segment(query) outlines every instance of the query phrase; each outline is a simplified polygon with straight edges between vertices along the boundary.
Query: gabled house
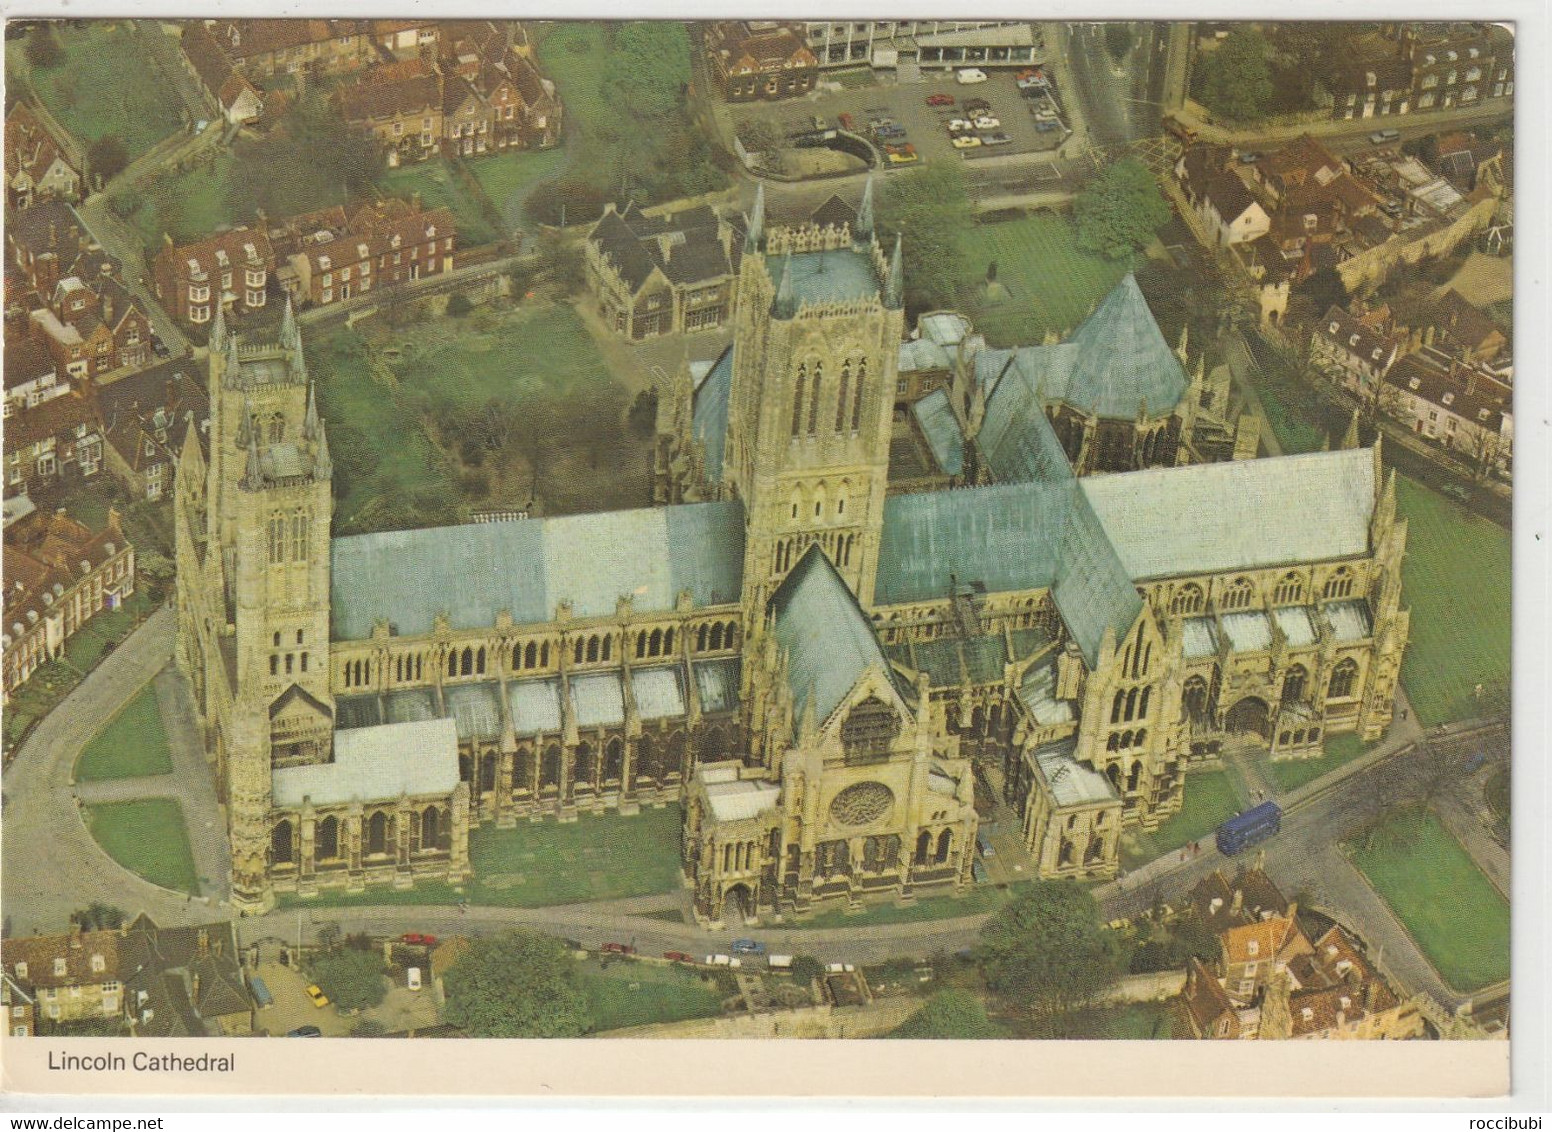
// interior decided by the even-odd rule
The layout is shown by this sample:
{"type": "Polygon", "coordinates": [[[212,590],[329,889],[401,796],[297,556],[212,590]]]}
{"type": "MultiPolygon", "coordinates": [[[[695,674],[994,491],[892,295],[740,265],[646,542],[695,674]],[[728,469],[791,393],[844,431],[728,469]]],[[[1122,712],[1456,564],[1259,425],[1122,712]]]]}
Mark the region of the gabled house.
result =
{"type": "Polygon", "coordinates": [[[273,231],[282,265],[277,274],[288,295],[304,306],[327,305],[394,284],[406,282],[453,270],[457,238],[455,218],[448,208],[423,210],[418,203],[389,198],[360,207],[348,216],[343,208],[332,209],[293,221],[273,231]]]}
{"type": "Polygon", "coordinates": [[[194,427],[202,438],[208,430],[209,399],[196,370],[190,368],[186,359],[175,359],[97,389],[98,406],[104,425],[104,456],[108,470],[132,498],[156,501],[170,492],[187,430],[194,427]]]}
{"type": "MultiPolygon", "coordinates": [[[[16,279],[41,295],[50,294],[59,281],[72,275],[86,281],[119,276],[119,262],[106,253],[72,206],[64,201],[48,200],[7,216],[6,235],[10,260],[17,270],[16,279]]],[[[7,304],[11,299],[11,287],[8,279],[7,304]]]]}
{"type": "Polygon", "coordinates": [[[71,1022],[91,1019],[119,1019],[123,1011],[123,985],[118,950],[119,937],[116,931],[83,932],[74,927],[69,934],[11,938],[0,941],[0,951],[6,976],[12,985],[35,1002],[38,1016],[53,1023],[71,1022]]]}
{"type": "Polygon", "coordinates": [[[804,30],[800,23],[769,20],[728,20],[708,24],[705,31],[706,57],[712,75],[723,95],[730,102],[779,99],[800,96],[812,90],[817,77],[818,58],[805,41],[804,30]]]}
{"type": "Polygon", "coordinates": [[[138,300],[114,277],[101,277],[90,285],[74,275],[58,281],[51,295],[28,313],[34,336],[47,346],[59,370],[74,379],[94,379],[119,370],[143,366],[150,358],[151,321],[138,300]]]}
{"type": "Polygon", "coordinates": [[[1341,307],[1333,305],[1311,333],[1311,360],[1330,375],[1337,376],[1347,390],[1363,396],[1369,396],[1401,354],[1403,342],[1377,327],[1371,326],[1341,307]]]}
{"type": "Polygon", "coordinates": [[[225,1037],[245,1035],[253,1032],[254,1004],[242,971],[234,926],[227,922],[173,928],[159,927],[143,913],[122,931],[117,945],[125,982],[124,1006],[132,1030],[137,1037],[225,1037]]]}
{"type": "Polygon", "coordinates": [[[32,334],[22,331],[6,334],[4,349],[4,416],[8,420],[14,412],[32,408],[47,400],[64,395],[70,391],[70,381],[59,379],[60,369],[47,345],[32,334]]]}
{"type": "Polygon", "coordinates": [[[7,490],[27,490],[94,477],[100,470],[102,461],[101,423],[92,399],[73,391],[45,401],[30,409],[13,411],[6,421],[5,465],[5,485],[7,490]]]}
{"type": "Polygon", "coordinates": [[[376,62],[380,54],[370,21],[345,19],[280,19],[240,18],[208,22],[210,32],[239,72],[256,84],[274,76],[307,72],[330,76],[352,73],[376,62]]]}
{"type": "Polygon", "coordinates": [[[82,178],[81,170],[70,163],[65,146],[50,132],[39,115],[24,101],[18,101],[7,116],[5,123],[5,165],[8,207],[19,210],[26,209],[38,201],[51,199],[74,200],[79,198],[82,178]]]}
{"type": "Polygon", "coordinates": [[[235,68],[224,46],[203,22],[192,21],[185,25],[181,41],[184,60],[205,91],[219,106],[227,122],[238,125],[258,118],[264,113],[264,96],[261,90],[235,68]]]}
{"type": "Polygon", "coordinates": [[[586,246],[588,280],[605,324],[632,341],[663,334],[715,328],[731,317],[738,250],[733,225],[704,205],[676,213],[653,209],[651,214],[629,203],[622,212],[610,203],[591,231],[586,246]]]}
{"type": "Polygon", "coordinates": [[[1184,152],[1176,165],[1176,176],[1199,219],[1218,245],[1225,246],[1249,242],[1267,233],[1271,226],[1271,218],[1233,169],[1233,154],[1225,146],[1193,145],[1184,152]]]}
{"type": "Polygon", "coordinates": [[[337,108],[349,127],[371,132],[387,150],[389,167],[428,159],[439,154],[443,135],[444,95],[441,76],[424,64],[393,64],[393,72],[337,88],[333,96],[337,108]]]}
{"type": "Polygon", "coordinates": [[[276,263],[266,231],[243,226],[220,232],[201,241],[179,246],[164,236],[164,245],[152,264],[152,280],[155,294],[166,310],[179,321],[194,327],[210,324],[218,307],[224,308],[229,316],[255,313],[267,306],[269,277],[276,263]]]}

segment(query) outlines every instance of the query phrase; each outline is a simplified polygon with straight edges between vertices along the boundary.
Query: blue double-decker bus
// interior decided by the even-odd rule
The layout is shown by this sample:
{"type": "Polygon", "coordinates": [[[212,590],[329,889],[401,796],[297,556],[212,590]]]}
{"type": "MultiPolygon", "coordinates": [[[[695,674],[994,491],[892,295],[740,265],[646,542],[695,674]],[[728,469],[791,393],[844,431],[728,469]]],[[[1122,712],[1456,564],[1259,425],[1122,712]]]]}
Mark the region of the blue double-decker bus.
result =
{"type": "Polygon", "coordinates": [[[1228,820],[1219,827],[1216,837],[1217,848],[1225,855],[1233,855],[1272,836],[1279,831],[1282,814],[1280,807],[1274,802],[1267,801],[1228,820]]]}

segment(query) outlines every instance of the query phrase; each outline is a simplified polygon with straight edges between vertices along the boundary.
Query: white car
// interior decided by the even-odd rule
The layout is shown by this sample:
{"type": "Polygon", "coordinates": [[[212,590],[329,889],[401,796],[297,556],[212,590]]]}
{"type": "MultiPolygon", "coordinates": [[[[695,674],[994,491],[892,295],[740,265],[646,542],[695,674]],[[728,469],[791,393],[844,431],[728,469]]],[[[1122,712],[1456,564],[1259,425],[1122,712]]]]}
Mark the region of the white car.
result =
{"type": "Polygon", "coordinates": [[[974,125],[976,129],[983,130],[993,130],[1000,127],[1000,119],[988,115],[986,116],[980,116],[974,119],[974,125]]]}
{"type": "Polygon", "coordinates": [[[846,963],[837,963],[827,963],[824,971],[828,974],[853,973],[856,969],[854,965],[846,963]]]}
{"type": "Polygon", "coordinates": [[[955,118],[948,121],[947,128],[951,133],[965,132],[974,129],[974,124],[970,119],[955,118]]]}
{"type": "Polygon", "coordinates": [[[962,134],[954,136],[951,140],[951,144],[956,148],[965,149],[978,147],[982,145],[982,141],[978,136],[971,134],[962,134]]]}
{"type": "Polygon", "coordinates": [[[1058,115],[1055,111],[1049,108],[1043,108],[1036,111],[1034,116],[1037,120],[1048,121],[1057,119],[1058,115]]]}
{"type": "Polygon", "coordinates": [[[976,68],[965,68],[958,71],[956,75],[956,80],[959,84],[966,85],[986,82],[989,76],[983,70],[976,68]]]}

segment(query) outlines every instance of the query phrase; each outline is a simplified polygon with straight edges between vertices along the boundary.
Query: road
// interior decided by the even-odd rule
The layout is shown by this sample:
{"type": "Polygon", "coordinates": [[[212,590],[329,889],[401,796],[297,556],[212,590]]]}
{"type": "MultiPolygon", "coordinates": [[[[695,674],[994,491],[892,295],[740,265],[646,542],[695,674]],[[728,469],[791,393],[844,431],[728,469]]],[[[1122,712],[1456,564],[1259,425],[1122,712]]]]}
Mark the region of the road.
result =
{"type": "Polygon", "coordinates": [[[111,212],[107,205],[108,193],[95,193],[76,207],[79,215],[107,252],[122,263],[122,283],[138,299],[150,318],[154,330],[175,357],[189,352],[191,345],[175,321],[159,305],[144,282],[148,270],[139,236],[111,212]]]}
{"type": "Polygon", "coordinates": [[[1106,47],[1104,25],[1091,23],[1058,24],[1066,65],[1067,97],[1079,99],[1091,144],[1115,154],[1139,139],[1158,135],[1160,119],[1167,100],[1174,40],[1169,23],[1148,21],[1132,24],[1133,47],[1120,65],[1115,64],[1106,47]]]}

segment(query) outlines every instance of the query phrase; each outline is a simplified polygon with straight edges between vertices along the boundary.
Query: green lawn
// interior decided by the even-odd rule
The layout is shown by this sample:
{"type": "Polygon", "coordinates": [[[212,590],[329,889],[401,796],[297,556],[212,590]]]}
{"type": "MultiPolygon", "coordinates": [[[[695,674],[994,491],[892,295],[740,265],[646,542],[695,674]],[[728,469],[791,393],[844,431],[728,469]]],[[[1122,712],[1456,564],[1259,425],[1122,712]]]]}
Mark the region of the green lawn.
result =
{"type": "Polygon", "coordinates": [[[1484,788],[1485,799],[1494,817],[1505,832],[1509,829],[1511,821],[1511,777],[1509,767],[1505,765],[1492,772],[1484,788]]]}
{"type": "Polygon", "coordinates": [[[1220,770],[1188,773],[1185,782],[1182,809],[1151,833],[1139,830],[1123,834],[1121,858],[1123,867],[1131,869],[1195,841],[1208,840],[1221,823],[1241,811],[1241,805],[1227,773],[1220,770]]]}
{"type": "Polygon", "coordinates": [[[1320,757],[1289,760],[1278,760],[1270,762],[1270,771],[1280,792],[1287,793],[1329,773],[1364,753],[1366,747],[1355,732],[1329,736],[1324,743],[1324,752],[1320,757]]]}
{"type": "Polygon", "coordinates": [[[583,815],[575,823],[523,823],[509,830],[483,824],[470,834],[470,855],[475,879],[461,888],[439,883],[419,885],[409,890],[375,888],[356,894],[330,892],[307,898],[284,898],[285,906],[350,906],[380,904],[450,904],[466,899],[472,904],[512,907],[541,907],[673,892],[680,885],[679,850],[682,815],[677,806],[646,810],[632,817],[583,815]]]}
{"type": "Polygon", "coordinates": [[[384,191],[390,195],[408,199],[414,193],[419,192],[424,208],[447,207],[455,217],[460,247],[472,247],[494,242],[500,235],[485,214],[482,200],[460,177],[457,171],[443,159],[408,165],[385,173],[380,183],[384,191]]]}
{"type": "Polygon", "coordinates": [[[994,346],[1038,345],[1049,330],[1062,335],[1075,328],[1131,267],[1129,261],[1111,261],[1078,248],[1072,223],[1065,217],[1042,212],[1022,219],[968,227],[961,233],[960,244],[964,254],[966,276],[961,283],[962,301],[975,326],[994,346]],[[996,261],[998,282],[1006,293],[996,301],[989,301],[984,284],[989,263],[996,261]]]}
{"type": "Polygon", "coordinates": [[[170,753],[154,686],[148,685],[87,743],[75,766],[74,775],[78,782],[137,777],[170,773],[172,769],[170,753]]]}
{"type": "Polygon", "coordinates": [[[1456,990],[1470,992],[1505,979],[1510,975],[1509,906],[1474,864],[1468,854],[1431,812],[1412,810],[1392,815],[1371,839],[1362,839],[1349,845],[1353,861],[1387,903],[1446,982],[1456,990]]]}
{"type": "Polygon", "coordinates": [[[154,798],[86,807],[86,823],[96,841],[119,864],[154,884],[176,891],[199,895],[199,884],[179,802],[170,798],[154,798]]]}
{"type": "Polygon", "coordinates": [[[704,980],[699,972],[680,967],[667,967],[627,961],[613,963],[606,969],[596,960],[586,960],[578,964],[578,981],[587,997],[594,1033],[653,1023],[665,1023],[714,1016],[720,1013],[721,997],[713,981],[704,980]]]}
{"type": "Polygon", "coordinates": [[[23,39],[7,43],[7,73],[30,84],[35,94],[72,134],[85,145],[106,135],[119,137],[132,161],[181,127],[181,103],[175,91],[147,63],[142,37],[163,35],[155,21],[142,21],[137,29],[125,20],[87,20],[78,25],[56,22],[53,29],[64,54],[63,64],[50,70],[32,71],[26,62],[23,39]]]}
{"type": "Polygon", "coordinates": [[[562,147],[541,150],[508,152],[470,161],[467,167],[510,229],[524,226],[523,205],[535,186],[565,171],[568,155],[562,147]]]}
{"type": "Polygon", "coordinates": [[[536,49],[541,70],[555,81],[558,94],[563,104],[567,129],[576,129],[590,139],[602,139],[613,135],[619,124],[618,110],[606,103],[601,92],[601,82],[605,75],[607,37],[605,24],[595,21],[561,23],[549,29],[536,49]]]}
{"type": "MultiPolygon", "coordinates": [[[[100,611],[65,644],[65,656],[71,666],[84,673],[96,665],[111,643],[115,645],[124,639],[135,626],[154,610],[151,599],[145,588],[138,588],[117,610],[100,611]]],[[[138,583],[143,587],[145,583],[142,578],[138,583]]]]}
{"type": "Polygon", "coordinates": [[[1172,1006],[1167,1002],[1140,1002],[1093,1007],[1063,1015],[1055,1020],[1056,1036],[1067,1040],[1165,1040],[1173,1038],[1173,1021],[1172,1006]]]}
{"type": "Polygon", "coordinates": [[[1506,704],[1511,665],[1511,540],[1508,531],[1412,481],[1398,476],[1398,515],[1410,524],[1407,551],[1403,566],[1403,602],[1411,608],[1411,638],[1403,662],[1400,678],[1421,723],[1429,725],[1479,716],[1506,704]],[[1485,693],[1480,702],[1473,694],[1478,683],[1485,693]]]}
{"type": "Polygon", "coordinates": [[[1034,883],[1030,881],[1003,887],[988,885],[974,885],[962,896],[941,895],[923,898],[910,905],[900,906],[885,902],[866,905],[861,911],[850,913],[839,907],[827,908],[809,918],[768,925],[762,930],[848,928],[884,924],[920,922],[955,918],[993,912],[1024,893],[1034,883]]]}
{"type": "MultiPolygon", "coordinates": [[[[154,251],[161,247],[164,235],[169,235],[179,244],[205,239],[222,226],[254,221],[253,217],[233,216],[229,196],[236,160],[232,153],[223,151],[187,172],[161,171],[128,189],[113,194],[118,211],[134,207],[127,218],[148,248],[154,251]]],[[[336,199],[319,204],[340,203],[336,199]]]]}

